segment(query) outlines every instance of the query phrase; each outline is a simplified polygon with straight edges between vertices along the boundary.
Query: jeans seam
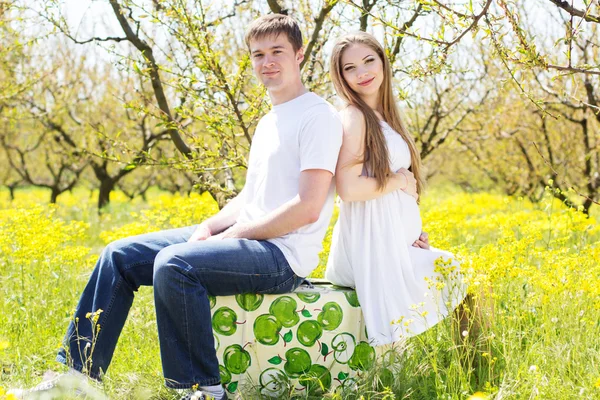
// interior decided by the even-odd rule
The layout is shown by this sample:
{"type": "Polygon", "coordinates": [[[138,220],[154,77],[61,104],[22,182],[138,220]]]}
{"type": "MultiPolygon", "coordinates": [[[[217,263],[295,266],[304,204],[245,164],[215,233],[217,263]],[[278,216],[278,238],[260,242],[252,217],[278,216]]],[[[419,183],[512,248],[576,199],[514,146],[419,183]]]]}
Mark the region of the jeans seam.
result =
{"type": "MultiPolygon", "coordinates": [[[[110,300],[107,310],[103,310],[102,314],[101,322],[100,326],[102,327],[106,326],[105,322],[107,319],[109,314],[113,307],[116,296],[116,294],[120,288],[124,280],[124,279],[121,275],[116,285],[110,300]]],[[[99,342],[103,332],[107,329],[101,329],[96,337],[96,345],[99,342]]],[[[97,311],[96,309],[91,311],[97,311]]],[[[93,357],[93,354],[90,356],[93,357]]],[[[93,331],[92,334],[93,336],[93,331]]]]}
{"type": "Polygon", "coordinates": [[[192,382],[186,383],[178,383],[180,382],[175,383],[171,381],[165,381],[165,385],[170,388],[173,389],[188,389],[198,385],[199,386],[209,386],[216,385],[220,384],[220,380],[215,378],[211,379],[210,379],[203,381],[192,382]]]}
{"type": "Polygon", "coordinates": [[[269,294],[274,291],[277,291],[282,287],[288,284],[293,281],[296,275],[292,273],[292,276],[281,283],[273,287],[262,291],[259,291],[256,293],[261,294],[269,294]]]}
{"type": "Polygon", "coordinates": [[[281,269],[281,267],[284,263],[287,268],[291,268],[288,261],[285,257],[285,256],[279,247],[273,243],[266,241],[265,240],[266,245],[269,249],[272,255],[274,261],[279,269],[281,269]]]}
{"type": "Polygon", "coordinates": [[[182,314],[184,317],[184,323],[185,341],[187,345],[187,353],[189,366],[189,370],[193,372],[193,366],[191,354],[192,354],[191,346],[190,337],[188,329],[188,313],[186,297],[184,287],[184,275],[179,273],[179,278],[180,290],[183,295],[183,310],[182,314]]]}
{"type": "Polygon", "coordinates": [[[264,278],[270,278],[279,277],[284,275],[289,271],[285,270],[279,271],[275,273],[249,273],[228,271],[224,270],[222,271],[209,268],[198,268],[192,267],[185,272],[192,272],[196,273],[198,272],[202,273],[206,272],[217,273],[221,273],[226,274],[232,276],[256,276],[264,278]]]}
{"type": "Polygon", "coordinates": [[[124,277],[123,274],[128,271],[129,271],[129,269],[143,265],[152,265],[154,264],[153,260],[152,262],[148,261],[142,261],[144,262],[140,262],[129,264],[120,269],[117,267],[118,272],[121,277],[125,282],[125,284],[133,291],[137,293],[138,289],[133,287],[124,277]]]}
{"type": "Polygon", "coordinates": [[[153,261],[138,261],[140,262],[136,262],[128,264],[127,263],[124,267],[123,265],[123,270],[126,271],[130,269],[131,268],[146,264],[152,264],[155,262],[153,261]]]}
{"type": "Polygon", "coordinates": [[[282,271],[282,266],[280,261],[277,256],[276,250],[270,247],[272,246],[276,248],[276,246],[272,244],[268,245],[267,245],[271,254],[272,260],[273,258],[273,263],[277,266],[277,270],[280,271],[282,271]]]}

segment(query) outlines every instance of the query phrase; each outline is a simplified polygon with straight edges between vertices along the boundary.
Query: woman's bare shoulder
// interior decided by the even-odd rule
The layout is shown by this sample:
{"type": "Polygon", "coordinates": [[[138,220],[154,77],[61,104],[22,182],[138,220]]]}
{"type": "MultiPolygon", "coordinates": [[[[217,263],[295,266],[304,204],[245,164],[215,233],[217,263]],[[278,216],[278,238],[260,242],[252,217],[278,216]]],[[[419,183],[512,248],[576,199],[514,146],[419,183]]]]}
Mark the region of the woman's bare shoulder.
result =
{"type": "Polygon", "coordinates": [[[362,135],[365,128],[365,119],[364,115],[361,110],[357,107],[353,105],[348,105],[339,111],[342,122],[344,129],[344,135],[362,135]]]}

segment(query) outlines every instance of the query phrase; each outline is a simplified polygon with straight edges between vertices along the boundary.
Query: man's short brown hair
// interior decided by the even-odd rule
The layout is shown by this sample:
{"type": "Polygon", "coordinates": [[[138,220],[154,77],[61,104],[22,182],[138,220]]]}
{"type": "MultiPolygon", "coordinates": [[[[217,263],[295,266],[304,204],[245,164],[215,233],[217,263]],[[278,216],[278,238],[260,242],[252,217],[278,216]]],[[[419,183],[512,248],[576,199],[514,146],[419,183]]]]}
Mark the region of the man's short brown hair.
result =
{"type": "Polygon", "coordinates": [[[302,35],[298,23],[292,18],[286,15],[280,14],[270,14],[261,17],[253,21],[248,28],[245,35],[245,41],[248,47],[250,47],[250,41],[262,38],[266,36],[277,36],[284,33],[287,37],[293,48],[294,52],[297,52],[303,45],[302,35]]]}

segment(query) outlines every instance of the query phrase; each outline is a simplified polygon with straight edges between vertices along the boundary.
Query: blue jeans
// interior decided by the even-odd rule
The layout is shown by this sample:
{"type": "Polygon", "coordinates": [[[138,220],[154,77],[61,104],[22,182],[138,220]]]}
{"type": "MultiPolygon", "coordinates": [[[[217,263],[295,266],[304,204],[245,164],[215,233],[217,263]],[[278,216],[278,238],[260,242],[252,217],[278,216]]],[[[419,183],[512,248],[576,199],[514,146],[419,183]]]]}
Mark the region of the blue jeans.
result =
{"type": "Polygon", "coordinates": [[[189,388],[196,384],[203,386],[220,384],[219,365],[215,351],[208,295],[220,296],[247,293],[282,293],[293,291],[304,279],[294,274],[283,254],[274,244],[266,241],[232,239],[186,242],[197,226],[191,226],[130,237],[112,242],[103,251],[79,301],[75,314],[79,322],[70,324],[64,342],[70,356],[69,360],[65,348],[59,351],[57,360],[80,371],[86,366],[88,374],[97,380],[107,370],[136,292],[141,285],[153,285],[162,364],[166,385],[172,388],[189,388]],[[88,357],[91,347],[92,325],[86,318],[86,313],[103,309],[97,322],[101,328],[96,337],[92,354],[88,357]]]}

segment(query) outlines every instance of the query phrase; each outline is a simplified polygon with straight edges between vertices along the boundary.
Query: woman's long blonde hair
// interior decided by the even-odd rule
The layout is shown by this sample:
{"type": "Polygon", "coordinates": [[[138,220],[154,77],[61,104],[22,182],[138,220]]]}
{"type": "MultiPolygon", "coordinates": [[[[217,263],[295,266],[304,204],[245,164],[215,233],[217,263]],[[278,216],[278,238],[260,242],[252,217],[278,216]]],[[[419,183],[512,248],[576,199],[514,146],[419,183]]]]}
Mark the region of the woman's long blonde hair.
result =
{"type": "Polygon", "coordinates": [[[367,46],[377,53],[383,64],[383,80],[379,92],[379,111],[385,121],[395,131],[400,134],[408,145],[411,156],[411,170],[417,182],[417,190],[420,195],[424,185],[422,177],[422,166],[420,154],[413,139],[408,133],[401,119],[393,94],[391,82],[392,78],[391,66],[382,46],[372,35],[362,32],[358,32],[345,35],[338,39],[333,48],[330,65],[330,75],[337,94],[345,103],[356,107],[364,114],[366,125],[363,160],[357,161],[363,163],[370,176],[375,177],[379,189],[383,188],[393,172],[390,168],[389,153],[380,122],[374,110],[370,108],[348,84],[343,77],[341,58],[344,50],[354,44],[361,44],[367,46]]]}

